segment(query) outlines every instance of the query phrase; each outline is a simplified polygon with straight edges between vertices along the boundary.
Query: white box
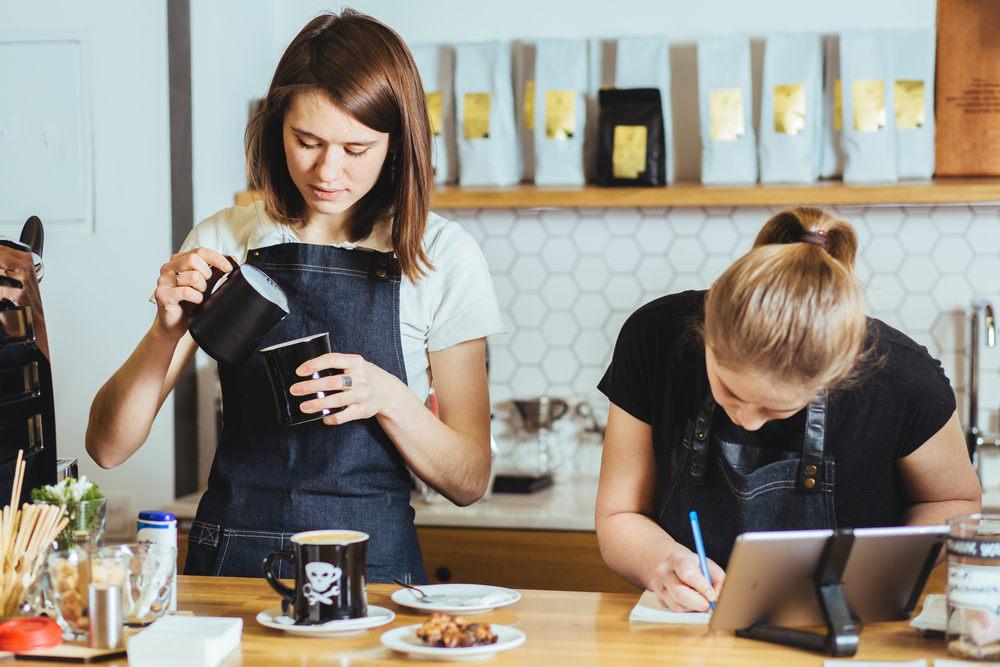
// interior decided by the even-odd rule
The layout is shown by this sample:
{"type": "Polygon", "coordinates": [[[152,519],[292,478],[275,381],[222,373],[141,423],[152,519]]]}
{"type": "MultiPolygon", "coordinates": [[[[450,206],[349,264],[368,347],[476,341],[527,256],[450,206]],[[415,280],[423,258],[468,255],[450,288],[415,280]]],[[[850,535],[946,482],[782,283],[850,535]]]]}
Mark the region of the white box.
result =
{"type": "Polygon", "coordinates": [[[128,639],[126,648],[130,667],[175,667],[180,664],[189,667],[215,667],[235,648],[241,643],[243,619],[224,617],[165,616],[128,639]]]}

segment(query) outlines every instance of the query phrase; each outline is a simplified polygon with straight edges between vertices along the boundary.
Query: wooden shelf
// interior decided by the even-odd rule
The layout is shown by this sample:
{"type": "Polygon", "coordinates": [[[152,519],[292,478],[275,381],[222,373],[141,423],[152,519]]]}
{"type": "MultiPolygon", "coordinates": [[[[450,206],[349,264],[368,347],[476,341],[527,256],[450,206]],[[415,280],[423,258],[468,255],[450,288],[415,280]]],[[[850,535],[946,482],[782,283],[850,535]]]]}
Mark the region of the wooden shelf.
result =
{"type": "MultiPolygon", "coordinates": [[[[702,206],[879,205],[983,204],[1000,202],[1000,178],[944,178],[925,181],[906,181],[890,184],[845,184],[841,181],[826,181],[805,185],[782,184],[778,185],[707,186],[696,183],[680,183],[664,188],[602,188],[591,185],[580,187],[553,187],[522,185],[502,188],[488,187],[440,186],[434,194],[433,208],[475,209],[482,208],[536,208],[541,207],[570,208],[702,206]]],[[[236,204],[244,206],[252,202],[254,193],[247,191],[236,194],[236,204]]]]}

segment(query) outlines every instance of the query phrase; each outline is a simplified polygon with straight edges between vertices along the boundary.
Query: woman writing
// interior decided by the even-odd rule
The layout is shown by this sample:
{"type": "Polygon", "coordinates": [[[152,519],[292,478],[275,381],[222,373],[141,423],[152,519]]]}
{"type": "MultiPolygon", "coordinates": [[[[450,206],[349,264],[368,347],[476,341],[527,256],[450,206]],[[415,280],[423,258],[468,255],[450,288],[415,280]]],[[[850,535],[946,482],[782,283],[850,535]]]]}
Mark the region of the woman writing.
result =
{"type": "Polygon", "coordinates": [[[504,331],[487,267],[478,246],[460,227],[429,212],[432,183],[430,128],[420,79],[408,49],[396,33],[374,19],[349,10],[316,18],[298,34],[281,59],[265,99],[248,124],[246,139],[250,184],[263,193],[263,201],[248,207],[226,209],[196,226],[178,254],[162,267],[155,294],[156,320],[137,349],[94,399],[87,436],[87,450],[103,468],[121,464],[142,445],[157,412],[197,347],[187,332],[187,305],[201,303],[213,267],[230,272],[226,254],[261,268],[288,294],[291,313],[263,340],[262,347],[329,330],[333,352],[303,364],[293,394],[327,394],[302,405],[304,413],[344,407],[319,421],[279,428],[269,385],[259,354],[238,368],[220,366],[224,413],[223,430],[205,494],[192,530],[185,573],[261,577],[261,561],[269,551],[288,547],[292,533],[319,528],[348,528],[369,533],[368,581],[426,581],[409,504],[409,467],[422,479],[459,505],[474,502],[485,492],[490,468],[488,387],[485,372],[485,336],[504,331]],[[424,405],[432,378],[438,398],[440,421],[424,405]],[[320,369],[340,369],[343,374],[306,380],[320,369]]]}
{"type": "Polygon", "coordinates": [[[853,271],[858,239],[850,225],[817,209],[800,208],[775,215],[758,234],[752,250],[733,265],[707,291],[667,295],[640,308],[622,328],[611,363],[599,387],[611,400],[596,512],[597,530],[602,553],[611,568],[637,586],[654,591],[663,605],[674,611],[706,611],[719,592],[735,537],[747,531],[941,524],[950,516],[978,511],[982,496],[958,422],[955,397],[939,363],[915,342],[879,321],[865,317],[862,291],[853,271]],[[688,514],[694,509],[700,516],[713,586],[700,574],[688,514]]]}

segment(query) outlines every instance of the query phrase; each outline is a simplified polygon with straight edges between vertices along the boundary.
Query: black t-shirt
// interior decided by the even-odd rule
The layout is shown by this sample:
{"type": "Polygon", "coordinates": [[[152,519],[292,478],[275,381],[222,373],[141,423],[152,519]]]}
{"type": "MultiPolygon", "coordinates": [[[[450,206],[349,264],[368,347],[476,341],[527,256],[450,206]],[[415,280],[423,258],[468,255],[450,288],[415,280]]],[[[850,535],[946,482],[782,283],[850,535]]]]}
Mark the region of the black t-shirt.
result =
{"type": "MultiPolygon", "coordinates": [[[[875,349],[861,375],[862,381],[849,388],[829,391],[825,451],[835,462],[834,501],[838,528],[896,525],[908,503],[895,461],[914,452],[944,426],[956,409],[956,398],[939,362],[916,342],[881,321],[869,318],[869,347],[874,340],[875,349]]],[[[702,341],[693,326],[703,319],[704,292],[686,292],[662,297],[641,307],[627,319],[619,335],[611,363],[598,387],[613,403],[652,428],[653,445],[659,476],[670,476],[671,449],[681,442],[688,420],[695,417],[709,388],[702,341]]],[[[725,440],[747,445],[801,451],[805,410],[787,419],[769,422],[753,433],[731,423],[720,406],[716,408],[712,427],[725,429],[725,440]]]]}

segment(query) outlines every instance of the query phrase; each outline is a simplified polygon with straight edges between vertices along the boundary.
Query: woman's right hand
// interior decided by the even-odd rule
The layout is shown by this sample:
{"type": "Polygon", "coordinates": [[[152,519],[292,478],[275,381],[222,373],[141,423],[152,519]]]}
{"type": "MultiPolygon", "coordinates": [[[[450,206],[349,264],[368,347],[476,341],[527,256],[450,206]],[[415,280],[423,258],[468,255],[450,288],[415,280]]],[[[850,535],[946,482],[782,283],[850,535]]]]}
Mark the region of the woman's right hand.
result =
{"type": "Polygon", "coordinates": [[[701,572],[698,556],[686,548],[677,545],[665,562],[658,565],[649,586],[663,606],[672,611],[679,612],[706,612],[711,608],[710,603],[716,600],[721,590],[725,575],[725,571],[709,558],[708,566],[712,581],[711,586],[701,572]]]}
{"type": "Polygon", "coordinates": [[[213,266],[227,274],[234,268],[224,255],[207,248],[200,247],[190,251],[173,255],[170,261],[162,266],[154,296],[157,306],[157,323],[163,331],[177,338],[181,337],[187,331],[189,311],[185,304],[197,305],[203,301],[213,266]]]}

